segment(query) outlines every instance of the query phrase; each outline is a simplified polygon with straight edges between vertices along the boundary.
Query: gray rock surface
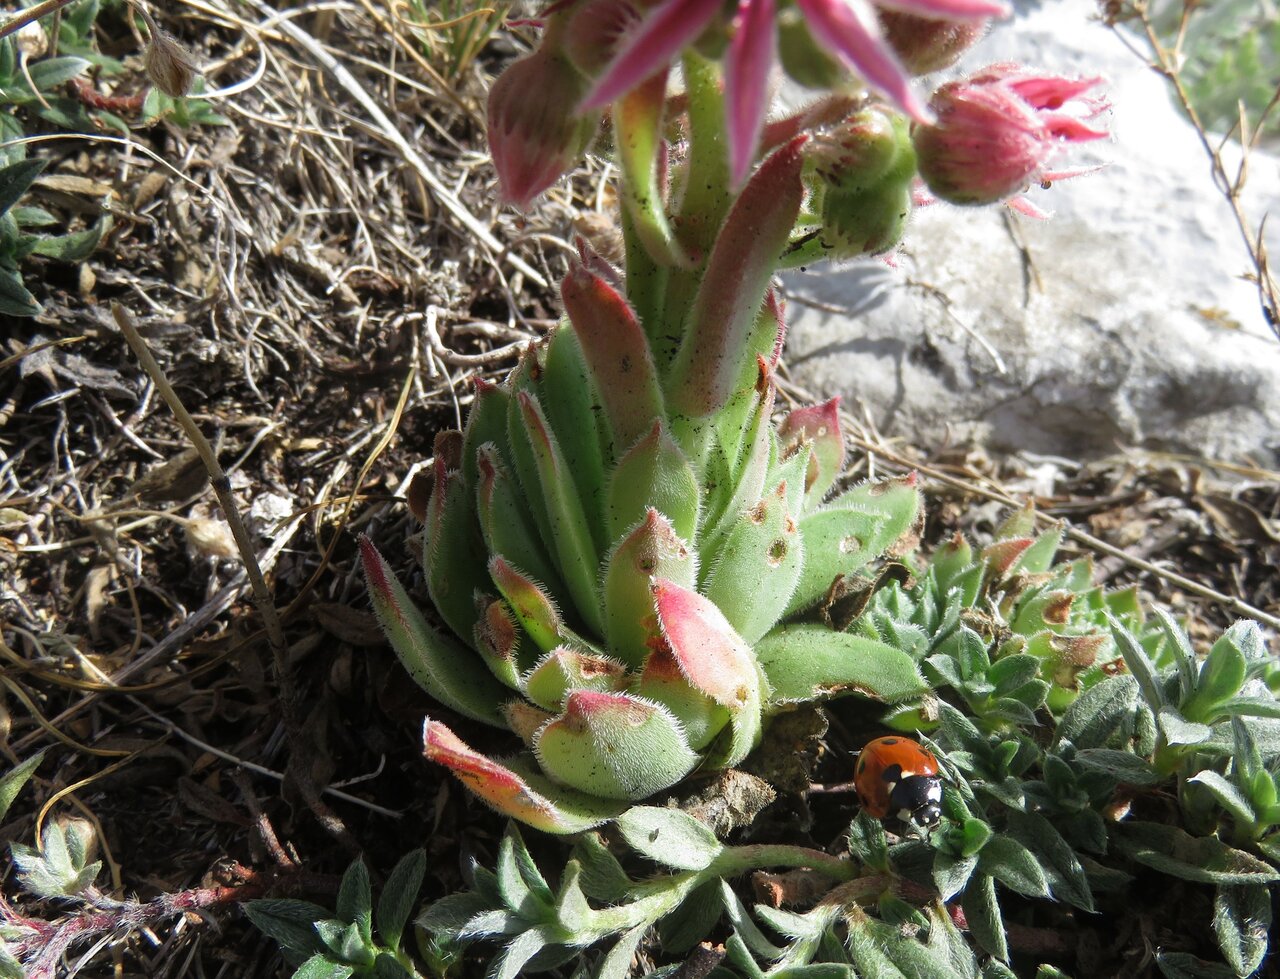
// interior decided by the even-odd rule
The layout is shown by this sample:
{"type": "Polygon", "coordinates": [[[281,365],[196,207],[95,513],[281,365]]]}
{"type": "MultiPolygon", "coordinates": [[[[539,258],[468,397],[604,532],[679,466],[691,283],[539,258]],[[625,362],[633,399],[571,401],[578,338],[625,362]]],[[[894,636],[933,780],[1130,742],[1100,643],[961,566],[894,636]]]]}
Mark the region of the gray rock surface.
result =
{"type": "MultiPolygon", "coordinates": [[[[1205,154],[1192,127],[1175,111],[1164,84],[1107,29],[1089,19],[1093,5],[1082,0],[1051,0],[999,27],[973,52],[969,68],[1008,59],[1066,74],[1102,74],[1110,83],[1114,140],[1075,148],[1070,164],[1108,161],[1103,171],[1030,193],[1037,206],[1054,212],[1051,221],[1033,221],[1000,208],[966,209],[937,205],[917,212],[895,269],[876,262],[787,273],[790,331],[786,361],[796,380],[814,392],[843,395],[856,412],[860,402],[883,433],[928,446],[971,440],[1002,450],[1026,450],[1084,458],[1134,446],[1274,465],[1280,457],[1280,343],[1264,321],[1254,285],[1243,277],[1252,270],[1226,201],[1213,187],[1205,154]]],[[[1280,200],[1280,160],[1257,153],[1251,159],[1246,205],[1255,222],[1280,200]]],[[[1271,253],[1280,256],[1280,214],[1270,227],[1271,253]]]]}

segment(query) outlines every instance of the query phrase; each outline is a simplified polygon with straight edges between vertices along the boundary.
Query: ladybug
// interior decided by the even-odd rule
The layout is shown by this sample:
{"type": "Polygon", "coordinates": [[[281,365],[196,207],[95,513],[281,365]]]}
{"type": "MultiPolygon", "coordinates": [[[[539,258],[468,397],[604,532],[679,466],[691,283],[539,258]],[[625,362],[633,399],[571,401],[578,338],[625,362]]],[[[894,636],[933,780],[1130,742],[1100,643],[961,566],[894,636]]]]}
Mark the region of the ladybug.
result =
{"type": "Polygon", "coordinates": [[[881,818],[894,814],[905,823],[925,830],[936,828],[941,818],[942,785],[937,761],[933,754],[915,741],[904,737],[888,736],[871,741],[861,751],[856,768],[854,786],[864,808],[872,817],[881,818]]]}

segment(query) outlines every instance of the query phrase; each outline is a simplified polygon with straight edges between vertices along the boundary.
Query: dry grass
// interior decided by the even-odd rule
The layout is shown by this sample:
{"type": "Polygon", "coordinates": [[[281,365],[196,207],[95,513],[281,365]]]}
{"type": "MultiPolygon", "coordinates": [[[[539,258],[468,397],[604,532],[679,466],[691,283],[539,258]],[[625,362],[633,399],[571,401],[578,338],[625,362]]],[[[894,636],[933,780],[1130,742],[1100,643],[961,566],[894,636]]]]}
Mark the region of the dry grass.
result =
{"type": "MultiPolygon", "coordinates": [[[[43,146],[58,173],[82,178],[116,214],[116,228],[84,274],[49,264],[27,273],[48,311],[39,321],[10,321],[0,385],[0,599],[4,749],[10,762],[52,749],[3,829],[4,840],[31,840],[36,820],[78,813],[96,822],[105,860],[103,892],[145,899],[207,884],[227,885],[192,915],[158,914],[139,930],[93,933],[71,948],[65,975],[267,977],[279,969],[274,946],[221,906],[271,890],[324,899],[354,851],[365,851],[376,874],[413,846],[428,847],[430,895],[459,886],[461,854],[487,852],[500,823],[420,759],[416,735],[427,697],[407,683],[368,615],[352,554],[355,533],[370,533],[413,578],[411,524],[401,500],[414,471],[428,460],[435,432],[461,424],[476,376],[498,377],[556,317],[554,291],[578,209],[600,210],[601,174],[588,169],[526,216],[501,208],[483,148],[482,113],[486,80],[520,43],[503,34],[455,81],[438,77],[419,40],[378,0],[332,3],[281,14],[260,1],[187,0],[166,12],[166,27],[198,48],[231,126],[183,131],[168,125],[136,130],[128,141],[61,137],[43,146]],[[161,367],[220,454],[282,618],[286,645],[276,663],[202,466],[112,321],[111,300],[131,310],[161,367]]],[[[980,533],[1006,499],[1029,497],[1119,545],[1143,550],[1144,568],[1109,557],[1108,575],[1142,574],[1159,591],[1161,566],[1175,567],[1229,596],[1276,613],[1280,504],[1276,474],[1242,470],[1228,483],[1194,461],[1127,458],[1088,468],[1064,461],[1049,491],[1033,465],[952,452],[922,455],[861,428],[862,466],[880,472],[924,465],[938,493],[930,537],[957,526],[980,533]]],[[[20,913],[57,920],[66,911],[21,896],[10,873],[5,891],[20,913]]],[[[1220,605],[1199,598],[1182,607],[1220,625],[1220,605]]],[[[133,43],[118,16],[103,15],[125,51],[133,43]]],[[[76,204],[46,190],[46,205],[76,204]]]]}

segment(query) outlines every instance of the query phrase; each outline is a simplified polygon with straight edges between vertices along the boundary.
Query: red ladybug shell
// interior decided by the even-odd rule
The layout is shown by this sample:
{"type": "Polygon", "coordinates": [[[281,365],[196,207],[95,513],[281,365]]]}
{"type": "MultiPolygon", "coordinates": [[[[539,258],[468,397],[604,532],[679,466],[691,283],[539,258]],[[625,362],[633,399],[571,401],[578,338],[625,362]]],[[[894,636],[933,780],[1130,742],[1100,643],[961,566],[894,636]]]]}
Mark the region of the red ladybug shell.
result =
{"type": "Polygon", "coordinates": [[[871,741],[861,751],[856,767],[854,786],[864,808],[875,819],[897,814],[904,821],[927,827],[936,826],[940,818],[941,783],[937,760],[931,752],[913,740],[897,736],[888,736],[871,741]]]}

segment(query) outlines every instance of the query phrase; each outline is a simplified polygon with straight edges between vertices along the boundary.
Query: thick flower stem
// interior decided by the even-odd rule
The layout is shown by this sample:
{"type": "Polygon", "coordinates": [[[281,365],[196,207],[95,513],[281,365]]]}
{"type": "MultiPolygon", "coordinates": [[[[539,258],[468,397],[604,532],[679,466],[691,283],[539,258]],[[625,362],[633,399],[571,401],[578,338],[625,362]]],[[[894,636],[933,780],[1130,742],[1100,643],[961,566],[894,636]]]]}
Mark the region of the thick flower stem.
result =
{"type": "Polygon", "coordinates": [[[682,60],[688,100],[690,147],[687,173],[679,208],[680,233],[685,244],[698,254],[704,256],[710,251],[730,204],[726,125],[719,66],[690,51],[682,60]]]}
{"type": "Polygon", "coordinates": [[[698,264],[693,270],[672,270],[667,290],[664,318],[664,342],[672,345],[654,352],[660,365],[665,364],[679,347],[684,335],[686,322],[704,272],[706,261],[732,200],[730,194],[724,105],[718,65],[688,51],[682,61],[688,100],[690,150],[682,184],[673,198],[677,236],[687,252],[698,264]]]}
{"type": "Polygon", "coordinates": [[[622,208],[620,213],[625,251],[626,295],[648,339],[651,350],[658,351],[661,334],[665,326],[662,315],[670,268],[655,261],[641,239],[628,209],[622,208]]]}

